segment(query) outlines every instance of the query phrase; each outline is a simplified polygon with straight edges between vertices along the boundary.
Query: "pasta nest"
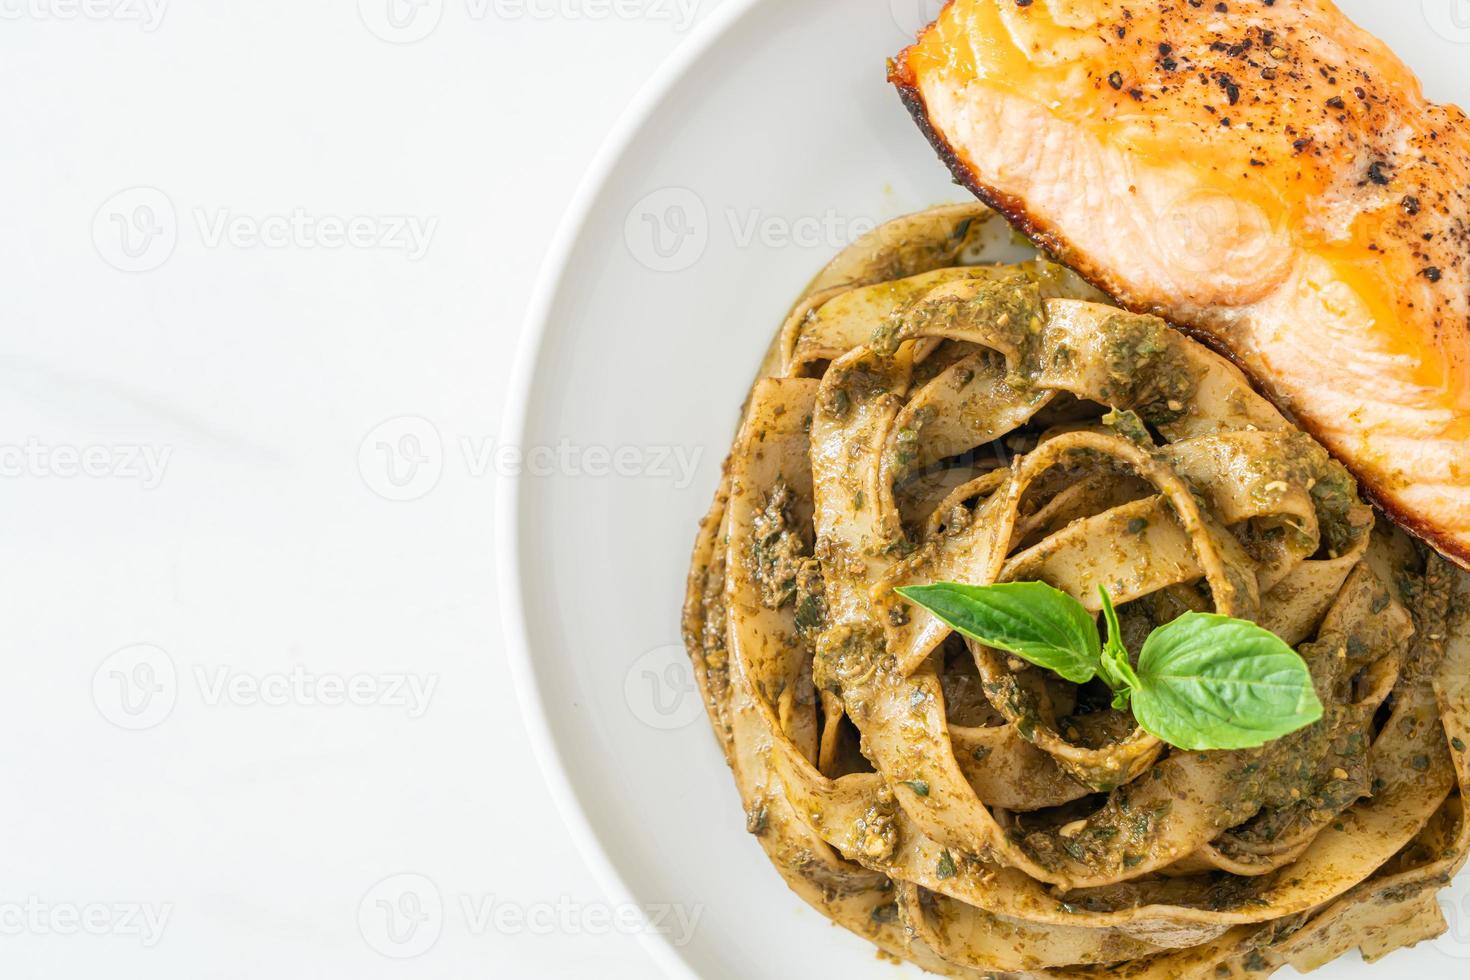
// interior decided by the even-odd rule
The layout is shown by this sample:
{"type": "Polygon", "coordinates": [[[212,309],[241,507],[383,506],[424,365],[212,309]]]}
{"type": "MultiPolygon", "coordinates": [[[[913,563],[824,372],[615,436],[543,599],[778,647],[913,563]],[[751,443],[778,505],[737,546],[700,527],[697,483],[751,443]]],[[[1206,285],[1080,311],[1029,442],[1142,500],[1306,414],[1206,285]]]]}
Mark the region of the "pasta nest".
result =
{"type": "Polygon", "coordinates": [[[697,543],[683,625],[694,669],[744,802],[748,826],[792,888],[829,917],[890,953],[949,976],[1257,977],[1286,964],[1309,970],[1357,945],[1371,959],[1444,929],[1435,894],[1465,861],[1470,835],[1462,804],[1470,727],[1470,643],[1466,577],[1375,519],[1349,474],[1259,395],[1232,365],[1153,318],[1124,312],[1065,269],[1037,257],[1009,265],[982,261],[1013,247],[993,213],[976,205],[943,208],[891,222],[842,253],[811,286],[787,319],[750,395],[719,493],[697,543]],[[1099,584],[1115,596],[1132,650],[1151,629],[1193,609],[1258,621],[1301,652],[1326,710],[1322,722],[1255,751],[1180,752],[1147,734],[1095,684],[1081,686],[963,638],[892,590],[941,580],[981,584],[1041,579],[1097,610],[1099,584]]]}

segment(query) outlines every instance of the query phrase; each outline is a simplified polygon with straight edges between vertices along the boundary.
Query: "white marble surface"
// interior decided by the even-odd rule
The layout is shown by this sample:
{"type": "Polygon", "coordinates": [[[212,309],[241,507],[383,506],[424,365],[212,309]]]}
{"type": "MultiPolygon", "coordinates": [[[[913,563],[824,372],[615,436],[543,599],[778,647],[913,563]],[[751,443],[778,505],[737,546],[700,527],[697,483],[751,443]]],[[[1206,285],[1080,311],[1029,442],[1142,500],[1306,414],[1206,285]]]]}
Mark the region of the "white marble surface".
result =
{"type": "MultiPolygon", "coordinates": [[[[532,283],[565,206],[603,137],[647,76],[720,0],[0,0],[0,384],[0,842],[0,978],[606,978],[653,978],[654,965],[576,855],[530,754],[501,646],[493,529],[504,393],[532,283]]],[[[1444,98],[1470,31],[1461,0],[1418,0],[1454,55],[1420,63],[1431,91],[1444,98]]],[[[1457,968],[1470,948],[1461,913],[1437,966],[1457,968]]],[[[888,0],[897,20],[916,20],[938,0],[888,0]]]]}
{"type": "Polygon", "coordinates": [[[500,648],[493,567],[494,450],[505,384],[532,281],[570,192],[623,105],[715,1],[390,0],[324,0],[5,0],[0,6],[0,261],[0,485],[4,682],[0,684],[0,975],[7,977],[650,977],[652,966],[573,852],[531,757],[500,648]],[[420,430],[425,419],[447,447],[437,485],[386,468],[381,446],[420,430]],[[419,931],[389,933],[386,909],[409,893],[426,897],[419,931]]]}

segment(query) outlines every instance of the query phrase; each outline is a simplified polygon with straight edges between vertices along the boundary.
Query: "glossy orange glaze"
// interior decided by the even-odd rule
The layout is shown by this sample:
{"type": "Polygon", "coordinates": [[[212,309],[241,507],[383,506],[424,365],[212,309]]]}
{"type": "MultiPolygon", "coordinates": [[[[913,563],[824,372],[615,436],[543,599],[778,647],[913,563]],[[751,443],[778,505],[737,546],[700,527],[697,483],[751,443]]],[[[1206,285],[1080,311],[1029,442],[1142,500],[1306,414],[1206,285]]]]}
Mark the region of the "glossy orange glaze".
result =
{"type": "Polygon", "coordinates": [[[892,77],[959,177],[1085,275],[1132,307],[1158,312],[1210,337],[1356,470],[1385,506],[1460,559],[1470,558],[1470,369],[1470,137],[1462,111],[1426,103],[1416,77],[1382,43],[1355,26],[1327,0],[1144,3],[1131,0],[951,0],[938,19],[892,66],[892,77]],[[1407,446],[1444,461],[1433,470],[1434,490],[1411,488],[1423,469],[1407,446]],[[1329,384],[1357,384],[1368,391],[1360,406],[1322,395],[1329,384]],[[1356,379],[1325,374],[1334,352],[1355,364],[1356,379]],[[1135,195],[1136,225],[1114,204],[1135,195]],[[1172,222],[1198,254],[1170,240],[1172,222]],[[1071,198],[1054,185],[1078,179],[1071,198]]]}

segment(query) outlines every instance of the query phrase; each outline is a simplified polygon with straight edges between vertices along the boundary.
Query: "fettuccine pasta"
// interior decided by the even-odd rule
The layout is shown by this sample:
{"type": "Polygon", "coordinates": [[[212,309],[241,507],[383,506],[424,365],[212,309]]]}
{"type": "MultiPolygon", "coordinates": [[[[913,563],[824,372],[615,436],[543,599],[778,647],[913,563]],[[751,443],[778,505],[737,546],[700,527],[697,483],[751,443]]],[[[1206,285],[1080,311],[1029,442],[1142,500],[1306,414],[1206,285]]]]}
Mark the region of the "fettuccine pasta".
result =
{"type": "Polygon", "coordinates": [[[1234,366],[1153,318],[1123,312],[1066,270],[1037,257],[1013,265],[987,262],[1005,227],[981,205],[940,208],[888,224],[842,253],[811,285],[781,329],[750,395],[719,493],[697,541],[683,625],[696,674],[746,808],[747,826],[794,891],[829,917],[893,955],[951,977],[1264,977],[1286,964],[1309,970],[1357,946],[1370,960],[1443,931],[1437,895],[1470,853],[1463,797],[1470,775],[1470,580],[1375,518],[1348,472],[1254,392],[1234,366]],[[1100,585],[1117,601],[1128,646],[1188,611],[1216,612],[1262,624],[1302,654],[1326,711],[1321,722],[1254,751],[1180,752],[1148,734],[1096,684],[1080,685],[962,637],[893,589],[937,580],[976,584],[1043,580],[1098,611],[1100,585]]]}

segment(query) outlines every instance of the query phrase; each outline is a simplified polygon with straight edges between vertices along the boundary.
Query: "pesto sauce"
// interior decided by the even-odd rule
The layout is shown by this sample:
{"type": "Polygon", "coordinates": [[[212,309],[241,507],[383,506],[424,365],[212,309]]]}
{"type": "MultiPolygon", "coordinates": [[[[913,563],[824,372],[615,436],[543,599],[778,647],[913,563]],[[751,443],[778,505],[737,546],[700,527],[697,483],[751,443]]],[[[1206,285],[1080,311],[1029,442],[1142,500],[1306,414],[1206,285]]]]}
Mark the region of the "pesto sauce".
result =
{"type": "Polygon", "coordinates": [[[1180,347],[1181,339],[1165,322],[1155,317],[1120,313],[1108,318],[1102,325],[1102,334],[1108,338],[1104,352],[1108,381],[1102,392],[1115,408],[1132,409],[1148,424],[1161,425],[1176,421],[1185,416],[1196,392],[1197,385],[1193,372],[1180,347]]]}

